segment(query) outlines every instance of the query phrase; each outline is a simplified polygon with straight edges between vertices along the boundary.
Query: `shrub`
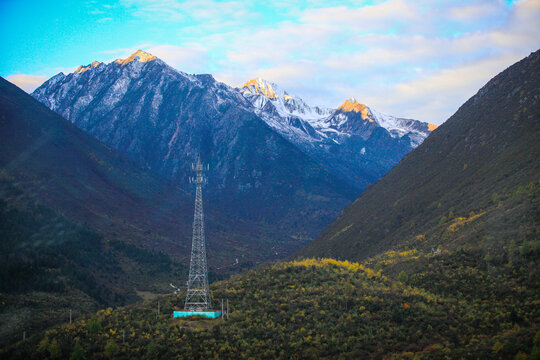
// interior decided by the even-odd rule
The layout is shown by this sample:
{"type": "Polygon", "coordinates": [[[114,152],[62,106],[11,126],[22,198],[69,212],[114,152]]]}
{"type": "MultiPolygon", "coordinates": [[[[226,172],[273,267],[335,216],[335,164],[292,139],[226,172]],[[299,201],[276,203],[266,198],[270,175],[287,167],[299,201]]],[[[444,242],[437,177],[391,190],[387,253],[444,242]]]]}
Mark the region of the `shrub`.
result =
{"type": "Polygon", "coordinates": [[[85,351],[82,347],[79,342],[77,342],[74,347],[71,355],[70,360],[85,360],[86,358],[86,353],[85,351]]]}
{"type": "Polygon", "coordinates": [[[118,353],[118,349],[119,350],[117,345],[113,339],[111,339],[107,341],[107,342],[104,349],[104,352],[107,357],[112,358],[118,353]]]}
{"type": "Polygon", "coordinates": [[[401,271],[398,276],[398,280],[401,282],[407,282],[408,278],[408,275],[403,271],[401,271]]]}
{"type": "Polygon", "coordinates": [[[94,317],[90,319],[87,325],[87,328],[90,334],[96,334],[102,331],[102,327],[101,322],[96,318],[94,317]]]}

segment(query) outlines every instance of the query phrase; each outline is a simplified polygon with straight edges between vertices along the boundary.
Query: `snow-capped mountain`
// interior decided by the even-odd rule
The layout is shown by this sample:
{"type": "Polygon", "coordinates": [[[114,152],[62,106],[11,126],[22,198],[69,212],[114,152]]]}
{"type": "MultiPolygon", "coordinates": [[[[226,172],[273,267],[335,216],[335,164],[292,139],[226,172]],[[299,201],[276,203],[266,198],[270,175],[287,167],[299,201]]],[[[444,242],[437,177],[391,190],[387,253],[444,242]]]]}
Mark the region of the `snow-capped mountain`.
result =
{"type": "Polygon", "coordinates": [[[293,241],[314,236],[328,224],[346,204],[356,197],[367,186],[380,178],[428,134],[427,125],[414,120],[399,119],[382,115],[350,99],[337,109],[309,106],[301,99],[287,93],[274,84],[258,79],[248,82],[239,90],[217,81],[209,74],[191,75],[175,69],[153,55],[140,50],[127,57],[107,64],[95,61],[67,75],[61,73],[48,80],[31,95],[93,136],[126,154],[139,163],[188,189],[192,163],[198,154],[210,167],[207,196],[214,205],[227,209],[233,216],[261,223],[261,230],[272,234],[266,241],[293,241]]]}
{"type": "Polygon", "coordinates": [[[363,189],[371,182],[375,181],[398,162],[404,155],[422,142],[436,126],[415,120],[399,118],[382,114],[352,98],[348,99],[336,109],[309,106],[300,98],[291,95],[275,84],[259,78],[247,81],[239,90],[253,106],[257,114],[270,126],[305,152],[350,183],[363,189]]]}
{"type": "Polygon", "coordinates": [[[266,81],[260,78],[247,81],[243,87],[239,90],[254,107],[256,113],[264,119],[266,123],[290,140],[297,144],[304,142],[319,141],[325,139],[324,134],[318,132],[313,128],[312,124],[331,115],[333,111],[330,109],[308,106],[302,99],[293,97],[286,92],[282,90],[275,84],[266,81]]]}
{"type": "Polygon", "coordinates": [[[237,226],[242,226],[242,218],[261,224],[259,241],[275,242],[276,251],[281,253],[284,246],[299,246],[322,230],[359,192],[358,188],[342,180],[273,129],[257,115],[252,104],[237,90],[217,81],[210,75],[190,75],[174,69],[159,59],[142,51],[138,51],[125,59],[119,59],[108,64],[95,62],[67,75],[61,73],[48,80],[32,94],[36,99],[100,140],[126,154],[139,163],[157,172],[187,189],[193,190],[187,179],[192,175],[191,164],[200,152],[203,162],[210,164],[209,181],[205,191],[205,198],[238,218],[237,226]]]}
{"type": "Polygon", "coordinates": [[[416,120],[399,118],[382,114],[367,106],[358,102],[353,98],[348,99],[336,109],[324,108],[308,105],[300,98],[292,96],[275,84],[260,78],[247,81],[239,90],[253,105],[258,113],[268,124],[293,141],[305,141],[322,142],[328,139],[339,140],[354,135],[359,135],[367,139],[376,127],[381,127],[387,130],[393,138],[401,138],[408,134],[412,147],[418,146],[437,126],[416,120]]]}
{"type": "Polygon", "coordinates": [[[379,126],[387,130],[393,138],[402,138],[407,135],[411,142],[411,146],[415,147],[422,143],[423,140],[438,126],[412,119],[399,118],[392,116],[383,114],[359,102],[354,98],[349,98],[340,106],[336,110],[332,117],[325,119],[324,124],[336,129],[346,135],[361,135],[368,138],[371,134],[370,130],[366,131],[365,126],[358,126],[358,114],[364,124],[371,124],[375,126],[379,126]]]}
{"type": "Polygon", "coordinates": [[[300,98],[291,96],[287,92],[280,89],[277,85],[259,78],[247,81],[240,90],[243,95],[248,98],[257,110],[263,110],[268,102],[271,102],[280,116],[285,117],[295,116],[307,121],[313,121],[325,118],[333,113],[332,109],[316,107],[312,107],[308,105],[300,98]]]}

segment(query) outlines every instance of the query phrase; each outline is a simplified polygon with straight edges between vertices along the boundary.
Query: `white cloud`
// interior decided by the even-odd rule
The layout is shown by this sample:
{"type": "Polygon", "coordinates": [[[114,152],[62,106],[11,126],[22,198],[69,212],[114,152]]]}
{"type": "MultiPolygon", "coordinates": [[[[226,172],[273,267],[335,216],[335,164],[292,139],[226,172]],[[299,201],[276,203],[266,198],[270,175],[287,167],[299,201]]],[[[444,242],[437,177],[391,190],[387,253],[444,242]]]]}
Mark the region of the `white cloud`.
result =
{"type": "Polygon", "coordinates": [[[342,28],[346,28],[350,31],[354,31],[358,30],[363,31],[381,29],[385,29],[392,26],[397,22],[409,23],[420,20],[418,11],[412,4],[403,0],[389,0],[375,5],[369,5],[357,8],[345,6],[340,6],[328,8],[322,8],[305,11],[300,18],[300,22],[315,24],[328,24],[342,28]]]}
{"type": "Polygon", "coordinates": [[[217,78],[236,86],[253,77],[260,76],[276,83],[291,93],[301,96],[309,103],[335,107],[352,95],[381,111],[394,115],[411,117],[440,124],[492,77],[505,68],[540,47],[540,0],[520,0],[510,7],[499,1],[451,2],[441,5],[426,1],[390,0],[359,8],[340,6],[307,10],[300,13],[297,22],[284,22],[275,26],[246,31],[238,30],[229,44],[225,59],[220,64],[217,78]]]}
{"type": "MultiPolygon", "coordinates": [[[[462,0],[435,2],[431,0],[374,0],[365,5],[366,1],[310,0],[301,3],[278,0],[261,4],[257,2],[202,0],[122,0],[114,6],[123,7],[131,21],[140,22],[141,26],[160,24],[171,31],[164,42],[149,43],[147,38],[135,38],[133,47],[105,51],[107,56],[126,57],[139,48],[154,54],[175,68],[190,73],[211,73],[219,80],[233,86],[241,86],[246,80],[259,76],[276,83],[290,93],[304,98],[309,104],[336,107],[352,95],[383,113],[411,117],[440,124],[482,85],[501,70],[540,47],[540,0],[519,0],[510,5],[504,0],[462,0]]],[[[109,14],[104,6],[102,12],[109,14]]]]}
{"type": "Polygon", "coordinates": [[[15,75],[11,75],[6,78],[7,80],[16,85],[28,93],[31,93],[45,81],[48,79],[44,76],[34,75],[20,74],[15,75]]]}
{"type": "Polygon", "coordinates": [[[161,59],[174,68],[190,73],[197,73],[208,72],[209,61],[206,53],[207,49],[201,45],[197,44],[192,44],[186,47],[167,44],[163,45],[148,46],[147,51],[161,59]]]}
{"type": "Polygon", "coordinates": [[[500,3],[492,1],[477,1],[470,4],[463,5],[457,4],[450,8],[448,12],[448,15],[451,20],[462,21],[478,21],[483,18],[487,17],[500,16],[504,16],[503,5],[502,7],[500,3]]]}
{"type": "Polygon", "coordinates": [[[133,15],[138,17],[156,20],[157,21],[185,21],[186,17],[181,10],[182,5],[180,1],[172,0],[120,0],[121,5],[129,9],[133,15]]]}
{"type": "Polygon", "coordinates": [[[508,65],[520,60],[520,56],[507,55],[502,57],[486,59],[455,67],[443,69],[407,82],[398,83],[386,88],[377,89],[375,93],[370,95],[365,98],[367,102],[403,117],[416,118],[420,117],[425,121],[440,124],[453,114],[461,104],[473,95],[493,76],[505,69],[508,65]],[[448,103],[454,106],[448,107],[448,103]]]}
{"type": "Polygon", "coordinates": [[[153,21],[166,22],[184,22],[193,21],[202,22],[200,25],[204,27],[210,24],[218,24],[223,27],[224,25],[241,22],[251,14],[247,9],[247,3],[240,1],[189,0],[185,1],[175,0],[121,0],[120,3],[130,11],[130,13],[136,17],[153,21]]]}

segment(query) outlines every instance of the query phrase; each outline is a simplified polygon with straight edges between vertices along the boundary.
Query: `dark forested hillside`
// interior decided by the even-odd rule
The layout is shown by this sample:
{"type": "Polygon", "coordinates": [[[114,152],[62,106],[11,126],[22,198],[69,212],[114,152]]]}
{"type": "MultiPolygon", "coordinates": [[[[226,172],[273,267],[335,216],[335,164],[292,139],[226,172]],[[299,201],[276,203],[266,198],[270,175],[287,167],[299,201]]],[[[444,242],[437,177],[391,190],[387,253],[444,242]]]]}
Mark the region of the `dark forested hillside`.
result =
{"type": "Polygon", "coordinates": [[[539,202],[537,191],[520,201],[515,200],[516,194],[536,187],[540,178],[540,63],[539,50],[504,71],[491,80],[470,99],[450,118],[377,183],[371,186],[352,204],[317,239],[302,250],[298,256],[329,256],[346,259],[363,259],[394,247],[409,246],[428,248],[439,245],[455,248],[461,246],[477,247],[486,252],[499,250],[513,241],[519,245],[538,239],[539,202]]]}
{"type": "Polygon", "coordinates": [[[4,177],[0,181],[0,187],[3,197],[0,202],[0,317],[2,324],[0,331],[0,346],[19,339],[23,333],[32,334],[57,323],[68,321],[70,309],[74,318],[108,305],[130,303],[139,299],[137,291],[159,291],[175,276],[184,275],[185,266],[176,263],[166,254],[143,249],[115,239],[106,238],[86,226],[74,223],[60,213],[35,202],[26,202],[24,209],[10,201],[25,194],[4,177]],[[162,285],[155,286],[152,281],[162,285]]]}
{"type": "Polygon", "coordinates": [[[172,319],[171,312],[183,306],[183,295],[164,297],[130,307],[106,309],[73,324],[54,328],[4,350],[0,355],[6,358],[28,358],[43,359],[55,357],[101,359],[109,358],[126,359],[140,358],[219,359],[511,359],[537,359],[540,354],[540,335],[538,305],[540,290],[538,261],[539,249],[522,251],[514,246],[495,258],[484,257],[477,251],[462,250],[454,252],[444,250],[440,253],[413,251],[384,253],[363,263],[343,262],[330,259],[286,262],[263,267],[212,285],[215,307],[220,308],[219,298],[228,298],[232,309],[229,320],[172,319]],[[160,301],[160,315],[156,313],[160,301]]]}

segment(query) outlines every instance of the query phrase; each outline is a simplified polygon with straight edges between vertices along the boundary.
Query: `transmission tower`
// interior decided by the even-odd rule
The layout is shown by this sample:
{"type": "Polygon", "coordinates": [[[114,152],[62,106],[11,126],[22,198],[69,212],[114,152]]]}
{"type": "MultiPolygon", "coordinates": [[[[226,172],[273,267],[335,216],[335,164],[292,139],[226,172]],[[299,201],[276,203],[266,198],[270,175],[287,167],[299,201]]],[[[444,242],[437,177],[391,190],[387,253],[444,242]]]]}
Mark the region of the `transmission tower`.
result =
{"type": "Polygon", "coordinates": [[[196,177],[190,178],[190,182],[195,183],[196,189],[193,229],[192,246],[189,276],[187,287],[187,293],[185,303],[185,310],[192,311],[199,311],[206,310],[211,308],[211,302],[208,283],[208,277],[206,253],[202,194],[202,185],[206,183],[206,179],[203,175],[203,172],[208,170],[208,166],[202,166],[199,156],[196,164],[192,164],[192,170],[196,172],[196,177]]]}

